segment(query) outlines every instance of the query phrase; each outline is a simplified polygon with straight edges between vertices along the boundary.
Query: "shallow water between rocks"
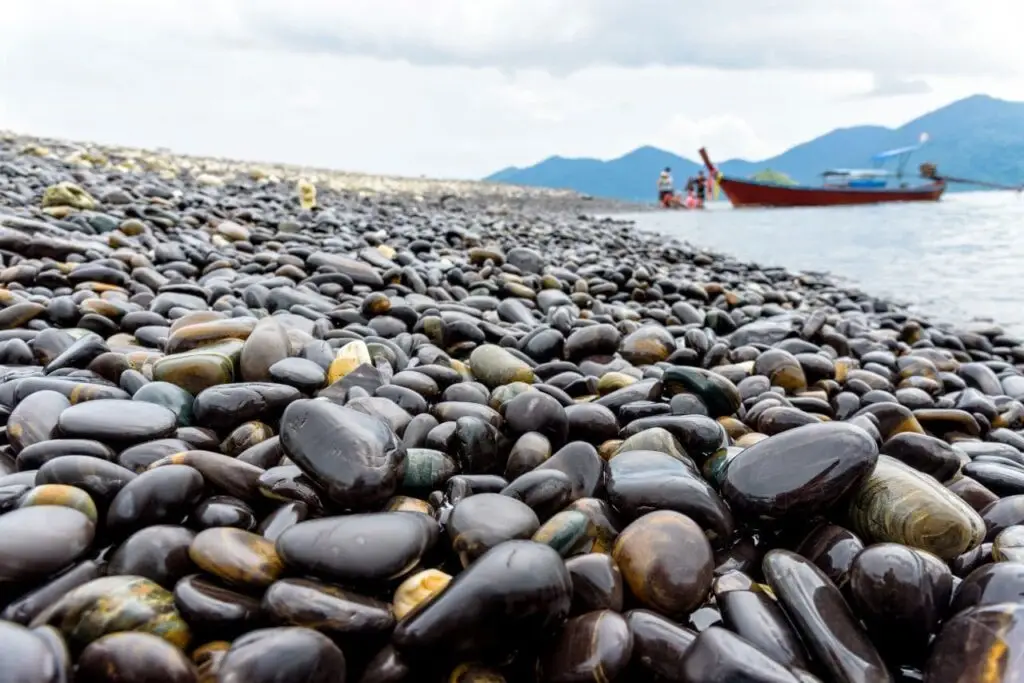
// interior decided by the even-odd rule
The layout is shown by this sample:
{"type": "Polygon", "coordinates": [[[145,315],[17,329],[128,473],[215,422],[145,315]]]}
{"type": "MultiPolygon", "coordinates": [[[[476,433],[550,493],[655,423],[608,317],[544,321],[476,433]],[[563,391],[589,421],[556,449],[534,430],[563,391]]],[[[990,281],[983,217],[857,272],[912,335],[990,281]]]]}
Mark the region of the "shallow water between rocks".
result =
{"type": "Polygon", "coordinates": [[[616,217],[635,220],[639,229],[658,231],[701,247],[723,251],[745,261],[797,270],[826,271],[851,281],[868,293],[910,305],[921,313],[954,323],[991,318],[1016,335],[1024,332],[1024,243],[1015,239],[1024,229],[1024,195],[1010,192],[972,192],[947,195],[940,203],[896,204],[862,207],[733,210],[726,202],[716,202],[705,212],[654,212],[616,217]]]}

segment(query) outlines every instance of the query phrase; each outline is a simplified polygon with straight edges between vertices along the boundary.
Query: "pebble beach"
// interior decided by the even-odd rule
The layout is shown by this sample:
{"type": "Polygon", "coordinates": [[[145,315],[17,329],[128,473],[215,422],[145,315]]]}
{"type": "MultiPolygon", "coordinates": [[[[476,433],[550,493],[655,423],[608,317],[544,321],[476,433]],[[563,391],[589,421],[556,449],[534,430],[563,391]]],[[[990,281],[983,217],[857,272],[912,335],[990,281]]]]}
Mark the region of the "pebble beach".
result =
{"type": "Polygon", "coordinates": [[[396,178],[0,134],[0,683],[532,683],[620,682],[763,683],[1009,682],[1024,679],[1024,342],[992,322],[955,326],[928,319],[822,274],[756,266],[604,216],[639,208],[560,191],[471,182],[396,178]]]}

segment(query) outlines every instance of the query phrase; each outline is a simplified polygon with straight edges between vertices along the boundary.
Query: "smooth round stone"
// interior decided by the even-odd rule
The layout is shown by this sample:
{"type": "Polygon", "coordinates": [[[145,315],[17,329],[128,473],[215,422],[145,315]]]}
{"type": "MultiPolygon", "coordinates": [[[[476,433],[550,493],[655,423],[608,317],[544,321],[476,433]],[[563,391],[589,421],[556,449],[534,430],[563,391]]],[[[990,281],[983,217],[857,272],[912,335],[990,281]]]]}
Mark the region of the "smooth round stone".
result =
{"type": "Polygon", "coordinates": [[[275,581],[285,569],[273,543],[256,534],[240,529],[223,527],[204,530],[197,534],[189,549],[189,556],[198,567],[231,585],[253,589],[265,588],[275,581]]]}
{"type": "Polygon", "coordinates": [[[107,508],[118,492],[128,483],[136,478],[136,474],[117,464],[86,455],[63,455],[44,463],[36,474],[35,480],[38,485],[59,484],[71,486],[84,490],[99,508],[103,509],[107,508]]]}
{"type": "Polygon", "coordinates": [[[263,595],[262,609],[274,622],[281,625],[306,626],[335,637],[350,635],[364,637],[390,633],[395,624],[395,616],[387,603],[350,592],[335,586],[306,579],[283,579],[271,585],[263,595]]]}
{"type": "Polygon", "coordinates": [[[997,604],[1005,602],[1024,602],[1024,563],[1011,561],[986,564],[975,569],[966,576],[956,589],[949,614],[957,614],[971,607],[997,604]]]}
{"type": "Polygon", "coordinates": [[[406,473],[406,450],[395,434],[385,422],[362,412],[339,406],[327,401],[306,399],[293,402],[285,410],[281,420],[281,444],[287,456],[324,490],[332,501],[343,508],[368,509],[381,506],[395,494],[406,473]]]}
{"type": "Polygon", "coordinates": [[[112,448],[98,441],[81,439],[52,439],[34,444],[23,449],[17,455],[18,471],[37,470],[46,463],[58,457],[69,455],[89,456],[113,462],[117,454],[112,448]]]}
{"type": "Polygon", "coordinates": [[[168,525],[155,525],[138,530],[118,546],[110,558],[108,569],[109,575],[132,575],[146,577],[170,591],[181,578],[197,571],[197,568],[189,556],[189,548],[195,536],[195,532],[182,526],[168,525]]]}
{"type": "Polygon", "coordinates": [[[533,371],[527,364],[501,347],[493,344],[484,344],[474,349],[469,358],[469,365],[475,377],[490,389],[515,382],[532,383],[535,379],[533,371]]]}
{"type": "Polygon", "coordinates": [[[959,471],[963,463],[963,455],[958,453],[952,446],[941,440],[931,436],[910,432],[903,432],[892,436],[881,446],[881,453],[890,456],[923,473],[931,475],[941,482],[947,480],[959,471]]]}
{"type": "Polygon", "coordinates": [[[608,610],[589,612],[571,619],[562,627],[542,663],[545,681],[556,683],[573,683],[597,680],[615,680],[625,669],[630,660],[633,646],[632,635],[625,619],[615,612],[608,610]]]}
{"type": "Polygon", "coordinates": [[[569,421],[564,407],[554,398],[540,391],[527,391],[502,404],[500,412],[511,435],[516,437],[528,432],[535,432],[544,435],[554,446],[559,447],[564,444],[569,432],[569,421]]]}
{"type": "Polygon", "coordinates": [[[535,470],[524,474],[516,479],[501,491],[501,494],[522,501],[535,512],[539,520],[548,520],[572,501],[572,482],[568,476],[557,470],[535,470]]]}
{"type": "Polygon", "coordinates": [[[269,367],[268,373],[271,381],[292,386],[305,393],[311,393],[322,387],[325,383],[327,378],[326,372],[316,363],[307,359],[294,357],[281,359],[269,367]]]}
{"type": "Polygon", "coordinates": [[[262,617],[260,599],[226,588],[198,574],[194,574],[183,578],[175,585],[173,593],[176,607],[196,633],[209,637],[226,638],[233,637],[260,625],[262,617]]]}
{"type": "Polygon", "coordinates": [[[175,608],[172,594],[148,579],[131,575],[102,577],[93,580],[68,592],[36,617],[30,626],[53,625],[62,632],[72,648],[81,648],[109,633],[128,631],[151,633],[182,649],[187,647],[191,638],[190,629],[175,608]]]}
{"type": "Polygon", "coordinates": [[[37,505],[14,510],[0,515],[0,583],[26,581],[43,578],[71,564],[89,548],[94,539],[95,525],[88,517],[77,510],[68,507],[52,505],[37,505]]]}
{"type": "Polygon", "coordinates": [[[618,567],[609,555],[601,553],[587,553],[567,559],[565,564],[572,580],[573,590],[571,613],[577,615],[600,610],[610,610],[614,612],[622,612],[624,594],[622,576],[618,567]]]}
{"type": "Polygon", "coordinates": [[[867,547],[855,559],[851,568],[848,590],[855,611],[865,624],[874,641],[883,649],[906,656],[914,652],[923,652],[932,634],[936,632],[948,608],[953,587],[953,578],[948,566],[934,555],[905,546],[892,543],[883,543],[867,547]]]}
{"type": "Polygon", "coordinates": [[[77,510],[87,517],[94,525],[97,521],[97,507],[87,492],[76,487],[59,484],[44,484],[35,487],[28,491],[20,500],[19,507],[26,507],[44,505],[62,506],[77,510]]]}
{"type": "Polygon", "coordinates": [[[575,510],[566,509],[558,513],[546,521],[532,536],[532,540],[552,547],[564,557],[583,551],[582,546],[588,541],[591,530],[590,521],[586,514],[575,510]]]}
{"type": "Polygon", "coordinates": [[[878,457],[877,446],[868,434],[857,427],[841,423],[828,423],[798,427],[773,436],[740,452],[729,463],[722,485],[722,493],[734,514],[742,518],[764,522],[781,522],[794,519],[806,519],[826,512],[870,473],[878,457]]]}
{"type": "Polygon", "coordinates": [[[924,672],[924,680],[930,683],[958,683],[968,681],[1004,683],[1020,680],[1024,675],[1024,604],[1004,602],[967,609],[950,618],[943,626],[932,646],[924,672]]]}
{"type": "Polygon", "coordinates": [[[141,387],[132,395],[132,400],[160,405],[172,411],[176,415],[177,426],[186,426],[191,424],[193,420],[192,406],[194,401],[193,395],[173,384],[166,382],[149,382],[141,387]]]}
{"type": "Polygon", "coordinates": [[[696,465],[690,457],[686,454],[678,440],[666,429],[655,427],[642,431],[627,438],[619,445],[613,458],[623,453],[631,451],[654,451],[664,453],[690,466],[696,471],[696,465]]]}
{"type": "Polygon", "coordinates": [[[199,501],[204,489],[204,478],[196,469],[183,465],[167,465],[143,473],[123,486],[111,502],[106,519],[106,529],[112,533],[128,535],[142,528],[156,524],[178,523],[199,501]]]}
{"type": "Polygon", "coordinates": [[[927,551],[945,560],[949,560],[979,545],[985,537],[985,525],[980,516],[963,501],[935,480],[888,456],[882,455],[878,459],[875,469],[853,494],[848,513],[855,532],[867,542],[882,542],[899,543],[927,551]]]}
{"type": "Polygon", "coordinates": [[[73,438],[93,439],[107,443],[135,443],[168,437],[172,435],[177,425],[177,415],[166,407],[145,401],[102,399],[72,405],[60,414],[58,425],[63,435],[73,438]]]}
{"type": "Polygon", "coordinates": [[[126,683],[195,683],[198,679],[198,672],[182,651],[161,638],[145,633],[128,633],[111,633],[93,642],[84,649],[78,659],[75,680],[81,683],[102,683],[115,680],[126,683]]]}
{"type": "Polygon", "coordinates": [[[1024,495],[1016,495],[996,500],[983,509],[979,513],[986,526],[985,541],[992,541],[1003,530],[1011,526],[1024,524],[1024,495]]]}
{"type": "Polygon", "coordinates": [[[537,515],[528,505],[512,497],[495,493],[481,493],[463,499],[455,505],[448,518],[447,527],[453,550],[465,568],[488,550],[503,542],[514,539],[528,539],[537,531],[540,525],[537,515]]]}
{"type": "Polygon", "coordinates": [[[1024,525],[1014,525],[1003,530],[994,538],[992,549],[992,555],[994,560],[998,562],[1003,561],[1024,561],[1024,525]]]}
{"type": "Polygon", "coordinates": [[[199,503],[189,516],[190,525],[201,530],[217,527],[233,527],[248,531],[254,530],[258,526],[258,521],[254,512],[245,502],[231,496],[212,496],[199,503]]]}
{"type": "Polygon", "coordinates": [[[738,389],[731,381],[718,373],[701,368],[682,366],[672,366],[666,370],[661,379],[665,395],[672,396],[686,392],[697,396],[707,409],[710,416],[716,418],[733,415],[739,408],[741,400],[738,389]]]}
{"type": "Polygon", "coordinates": [[[572,590],[571,580],[560,555],[547,546],[530,541],[514,540],[500,544],[486,553],[452,580],[447,588],[400,621],[392,636],[392,642],[399,651],[414,656],[436,656],[469,657],[506,648],[512,644],[541,638],[550,629],[564,621],[570,610],[572,590]]]}
{"type": "Polygon", "coordinates": [[[808,560],[789,551],[774,548],[765,555],[762,565],[764,576],[810,652],[833,681],[862,681],[866,683],[888,683],[893,680],[886,665],[868,636],[861,628],[840,592],[824,573],[808,560]]]}
{"type": "Polygon", "coordinates": [[[644,606],[673,619],[683,618],[702,604],[710,591],[714,561],[711,547],[701,528],[690,518],[678,512],[659,510],[644,515],[625,528],[616,540],[612,554],[630,591],[644,606]]]}
{"type": "Polygon", "coordinates": [[[276,541],[276,549],[286,566],[295,572],[342,584],[389,581],[401,578],[415,567],[424,554],[434,546],[439,534],[437,522],[422,513],[402,512],[383,512],[331,517],[301,522],[285,530],[276,541]]]}
{"type": "Polygon", "coordinates": [[[239,367],[241,378],[248,382],[265,382],[274,379],[270,369],[276,363],[289,357],[290,345],[287,333],[277,317],[269,316],[258,321],[245,341],[240,354],[239,367]]]}
{"type": "Polygon", "coordinates": [[[57,435],[60,417],[71,404],[65,396],[55,391],[43,390],[31,394],[18,403],[7,418],[7,439],[15,455],[23,449],[49,440],[57,435]]]}
{"type": "Polygon", "coordinates": [[[534,432],[529,432],[519,437],[510,450],[504,473],[505,479],[512,481],[542,464],[552,455],[553,450],[549,438],[534,432]]]}
{"type": "Polygon", "coordinates": [[[326,636],[314,630],[301,627],[281,627],[252,631],[235,640],[220,662],[217,677],[217,683],[341,683],[345,681],[346,660],[341,650],[326,636]]]}
{"type": "Polygon", "coordinates": [[[48,647],[45,641],[28,628],[11,622],[0,621],[0,643],[4,643],[0,650],[0,676],[5,683],[51,683],[63,680],[66,673],[61,671],[60,663],[57,657],[48,647]]]}
{"type": "Polygon", "coordinates": [[[144,472],[154,463],[168,456],[190,450],[192,446],[186,441],[176,438],[168,438],[144,442],[124,449],[117,455],[117,463],[122,466],[136,473],[144,472]]]}
{"type": "Polygon", "coordinates": [[[685,463],[666,454],[653,451],[630,451],[620,453],[609,462],[606,485],[609,502],[629,521],[651,510],[672,510],[687,515],[697,522],[711,541],[718,545],[726,545],[736,533],[731,512],[711,486],[685,463]]]}

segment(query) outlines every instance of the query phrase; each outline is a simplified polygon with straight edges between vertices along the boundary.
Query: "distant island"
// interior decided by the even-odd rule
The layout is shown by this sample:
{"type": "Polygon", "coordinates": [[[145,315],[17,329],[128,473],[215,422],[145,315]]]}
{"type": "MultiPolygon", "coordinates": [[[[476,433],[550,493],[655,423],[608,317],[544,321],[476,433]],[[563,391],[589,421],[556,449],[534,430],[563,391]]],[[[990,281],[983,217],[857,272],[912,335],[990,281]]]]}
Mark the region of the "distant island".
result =
{"type": "MultiPolygon", "coordinates": [[[[838,129],[796,146],[777,156],[760,161],[733,159],[717,164],[725,174],[750,177],[767,169],[800,183],[817,184],[825,168],[861,168],[869,166],[870,155],[888,149],[917,144],[921,133],[928,133],[930,140],[922,151],[912,159],[907,170],[916,174],[917,164],[927,160],[936,163],[941,174],[1012,185],[1024,183],[1024,102],[1012,102],[975,94],[917,118],[896,129],[869,125],[838,129]]],[[[659,170],[669,165],[678,182],[695,173],[700,166],[696,161],[650,146],[644,146],[615,159],[605,161],[589,158],[572,159],[554,156],[527,168],[506,168],[487,177],[486,181],[536,187],[567,189],[594,196],[631,201],[653,201],[654,185],[659,170]]],[[[950,190],[978,189],[970,186],[958,186],[950,190]]]]}

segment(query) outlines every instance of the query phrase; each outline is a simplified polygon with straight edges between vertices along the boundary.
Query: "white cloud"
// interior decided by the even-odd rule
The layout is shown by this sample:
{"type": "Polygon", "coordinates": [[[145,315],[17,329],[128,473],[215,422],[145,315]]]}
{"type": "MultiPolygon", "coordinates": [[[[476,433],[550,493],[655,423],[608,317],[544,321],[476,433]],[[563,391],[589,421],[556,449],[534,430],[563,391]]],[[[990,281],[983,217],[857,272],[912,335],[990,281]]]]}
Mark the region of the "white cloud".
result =
{"type": "Polygon", "coordinates": [[[857,3],[816,3],[803,0],[736,0],[729,5],[662,0],[279,0],[4,0],[0,28],[0,128],[220,155],[309,163],[376,172],[477,177],[507,165],[527,165],[550,155],[612,157],[649,143],[689,156],[703,143],[718,157],[765,157],[834,127],[868,122],[894,125],[975,91],[1024,100],[1024,45],[1015,34],[1024,10],[1015,0],[996,0],[975,9],[957,0],[863,0],[857,3]]]}

